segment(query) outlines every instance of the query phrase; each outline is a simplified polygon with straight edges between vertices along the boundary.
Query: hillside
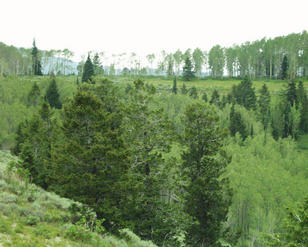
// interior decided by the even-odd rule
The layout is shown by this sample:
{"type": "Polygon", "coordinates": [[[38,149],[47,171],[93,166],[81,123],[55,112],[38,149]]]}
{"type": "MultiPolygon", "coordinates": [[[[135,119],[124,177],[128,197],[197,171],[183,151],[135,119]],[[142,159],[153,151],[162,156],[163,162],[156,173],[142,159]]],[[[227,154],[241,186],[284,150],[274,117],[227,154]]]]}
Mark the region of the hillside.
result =
{"type": "Polygon", "coordinates": [[[20,171],[15,169],[13,165],[16,159],[7,152],[0,150],[0,247],[37,247],[54,246],[61,247],[72,246],[76,247],[81,246],[113,246],[134,247],[143,246],[156,247],[151,242],[143,241],[129,230],[125,229],[120,232],[120,239],[107,233],[101,228],[94,226],[96,222],[96,214],[88,209],[84,211],[82,205],[61,197],[53,193],[47,192],[26,180],[27,176],[20,171]],[[85,213],[81,214],[82,209],[85,213]],[[88,217],[87,221],[83,220],[88,217]]]}

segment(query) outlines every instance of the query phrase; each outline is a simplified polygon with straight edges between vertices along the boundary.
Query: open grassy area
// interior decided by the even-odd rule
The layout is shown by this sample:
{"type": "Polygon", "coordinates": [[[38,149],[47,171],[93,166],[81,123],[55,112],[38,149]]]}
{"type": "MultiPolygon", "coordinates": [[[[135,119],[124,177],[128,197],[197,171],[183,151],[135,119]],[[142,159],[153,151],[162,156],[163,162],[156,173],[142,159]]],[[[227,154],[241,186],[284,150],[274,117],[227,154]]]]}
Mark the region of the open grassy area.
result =
{"type": "Polygon", "coordinates": [[[0,151],[0,247],[44,247],[48,246],[63,247],[79,247],[102,246],[109,247],[113,246],[126,247],[155,247],[155,245],[148,241],[143,241],[137,236],[127,229],[121,231],[119,238],[107,234],[102,228],[99,234],[90,230],[85,223],[75,223],[80,215],[71,213],[69,209],[73,202],[72,200],[62,198],[53,193],[49,193],[29,182],[23,174],[10,166],[11,162],[17,159],[11,156],[8,152],[0,151]]]}

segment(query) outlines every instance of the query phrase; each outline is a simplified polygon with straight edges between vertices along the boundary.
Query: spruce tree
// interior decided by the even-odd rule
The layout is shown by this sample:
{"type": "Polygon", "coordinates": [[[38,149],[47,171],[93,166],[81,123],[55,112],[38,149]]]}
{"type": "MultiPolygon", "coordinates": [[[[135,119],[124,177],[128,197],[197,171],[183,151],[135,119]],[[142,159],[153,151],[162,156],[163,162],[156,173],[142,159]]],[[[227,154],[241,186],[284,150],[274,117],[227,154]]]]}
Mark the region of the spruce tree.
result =
{"type": "Polygon", "coordinates": [[[260,91],[260,95],[258,101],[259,113],[261,121],[264,127],[264,129],[266,129],[268,125],[270,117],[270,107],[271,97],[267,87],[266,84],[263,84],[262,88],[260,91]]]}
{"type": "Polygon", "coordinates": [[[194,99],[197,99],[198,97],[198,95],[196,87],[192,86],[194,87],[190,88],[189,92],[189,96],[194,99]]]}
{"type": "Polygon", "coordinates": [[[296,84],[294,80],[293,80],[289,82],[288,83],[285,90],[284,94],[288,103],[293,107],[294,106],[298,104],[297,95],[296,84]]]}
{"type": "Polygon", "coordinates": [[[41,100],[40,88],[38,86],[36,82],[35,82],[32,87],[28,95],[27,100],[27,105],[30,106],[36,106],[40,104],[41,100]]]}
{"type": "Polygon", "coordinates": [[[184,211],[191,216],[193,220],[188,226],[186,238],[186,243],[189,246],[216,246],[221,235],[223,227],[223,223],[227,220],[228,209],[231,203],[231,193],[229,187],[228,178],[220,179],[229,161],[222,151],[223,140],[226,136],[224,131],[219,126],[219,120],[215,108],[197,103],[186,108],[183,121],[184,128],[183,137],[183,144],[186,148],[182,155],[183,165],[183,174],[187,180],[185,184],[184,203],[184,211]]]}
{"type": "Polygon", "coordinates": [[[173,85],[172,92],[173,94],[177,94],[177,85],[176,76],[173,81],[173,85]]]}
{"type": "Polygon", "coordinates": [[[183,68],[183,80],[186,81],[190,81],[195,77],[192,64],[190,57],[190,56],[187,55],[185,59],[185,64],[183,68]]]}
{"type": "Polygon", "coordinates": [[[82,78],[82,82],[91,82],[92,84],[92,77],[94,74],[94,68],[89,54],[87,58],[87,59],[84,65],[82,78]]]}
{"type": "Polygon", "coordinates": [[[235,111],[234,106],[235,105],[232,105],[230,113],[230,123],[229,128],[231,135],[231,136],[235,136],[237,132],[241,135],[242,139],[244,140],[247,138],[248,134],[248,132],[241,115],[240,112],[235,111]]]}
{"type": "Polygon", "coordinates": [[[61,109],[62,108],[62,104],[60,100],[60,94],[59,94],[55,78],[52,78],[50,82],[46,92],[46,96],[45,97],[51,108],[61,109]]]}
{"type": "Polygon", "coordinates": [[[36,46],[35,40],[33,40],[33,45],[31,55],[32,53],[32,73],[35,75],[42,75],[41,67],[41,63],[40,61],[38,48],[36,46]]]}
{"type": "Polygon", "coordinates": [[[239,85],[233,87],[232,90],[232,95],[234,98],[236,103],[243,106],[248,110],[257,108],[256,107],[256,97],[254,89],[252,86],[252,83],[249,77],[247,76],[246,75],[239,85]]]}
{"type": "Polygon", "coordinates": [[[298,87],[296,91],[297,105],[297,109],[298,107],[298,105],[303,104],[304,101],[307,96],[307,94],[302,81],[299,81],[298,87]]]}
{"type": "Polygon", "coordinates": [[[208,100],[206,92],[204,92],[202,96],[202,100],[206,103],[208,102],[208,100]]]}
{"type": "Polygon", "coordinates": [[[184,95],[186,95],[188,91],[184,82],[181,89],[181,93],[184,95]]]}
{"type": "Polygon", "coordinates": [[[308,101],[307,97],[304,97],[302,104],[301,112],[300,117],[300,122],[299,127],[302,132],[307,133],[308,133],[308,101]]]}
{"type": "Polygon", "coordinates": [[[220,105],[220,96],[218,92],[218,90],[214,89],[213,93],[212,94],[211,99],[209,103],[212,104],[216,105],[218,108],[220,105]]]}
{"type": "Polygon", "coordinates": [[[281,66],[281,79],[283,79],[283,80],[287,79],[288,75],[288,71],[289,65],[288,59],[286,55],[284,55],[283,60],[281,66]]]}

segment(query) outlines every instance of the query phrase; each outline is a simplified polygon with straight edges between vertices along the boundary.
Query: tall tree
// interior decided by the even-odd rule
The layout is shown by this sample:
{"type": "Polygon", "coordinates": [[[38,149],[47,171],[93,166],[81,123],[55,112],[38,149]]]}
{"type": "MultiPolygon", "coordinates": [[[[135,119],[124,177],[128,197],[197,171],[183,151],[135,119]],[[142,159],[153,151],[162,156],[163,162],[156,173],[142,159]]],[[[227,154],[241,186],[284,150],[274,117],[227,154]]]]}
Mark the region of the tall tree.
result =
{"type": "Polygon", "coordinates": [[[177,94],[177,85],[176,76],[173,81],[173,85],[172,92],[173,94],[177,94]]]}
{"type": "Polygon", "coordinates": [[[200,50],[202,49],[196,48],[193,52],[192,56],[194,64],[194,71],[197,77],[201,77],[202,67],[203,63],[204,65],[205,56],[203,52],[200,50]]]}
{"type": "Polygon", "coordinates": [[[56,82],[55,78],[51,78],[51,80],[47,89],[45,99],[46,97],[46,100],[49,104],[51,108],[61,109],[62,108],[62,104],[60,100],[60,96],[56,82]]]}
{"type": "Polygon", "coordinates": [[[260,91],[260,95],[257,103],[258,103],[260,118],[262,123],[264,127],[264,129],[266,129],[268,125],[270,117],[270,105],[271,97],[267,87],[266,84],[263,84],[262,88],[260,91]]]}
{"type": "Polygon", "coordinates": [[[28,103],[27,101],[28,106],[36,106],[41,102],[41,98],[40,89],[37,84],[36,82],[35,82],[32,87],[28,95],[27,99],[28,103]]]}
{"type": "Polygon", "coordinates": [[[288,70],[289,66],[288,57],[285,55],[284,54],[283,60],[281,66],[281,79],[285,80],[286,78],[287,80],[288,74],[288,70]]]}
{"type": "Polygon", "coordinates": [[[234,109],[234,105],[233,103],[231,108],[230,115],[230,123],[229,128],[231,135],[231,136],[235,136],[237,132],[238,133],[240,134],[243,140],[244,140],[247,138],[248,134],[248,132],[241,115],[240,112],[235,111],[234,109]]]}
{"type": "Polygon", "coordinates": [[[213,47],[212,47],[209,53],[209,66],[211,70],[211,76],[214,78],[218,78],[218,77],[222,78],[223,76],[223,71],[225,63],[225,61],[224,52],[222,47],[218,45],[217,45],[213,47]]]}
{"type": "Polygon", "coordinates": [[[241,105],[245,107],[247,110],[254,109],[256,108],[256,97],[254,89],[252,86],[252,83],[249,77],[247,76],[246,75],[239,85],[235,86],[233,86],[232,91],[232,95],[236,101],[236,103],[241,105]]]}
{"type": "Polygon", "coordinates": [[[86,61],[84,65],[82,78],[82,82],[92,82],[92,77],[94,74],[94,69],[90,56],[90,55],[89,53],[86,61]]]}
{"type": "Polygon", "coordinates": [[[211,99],[209,103],[212,104],[216,105],[218,108],[220,104],[220,96],[217,89],[214,89],[213,93],[212,94],[211,99]]]}
{"type": "Polygon", "coordinates": [[[41,63],[40,61],[38,48],[36,46],[35,40],[33,40],[33,45],[31,55],[32,53],[32,73],[35,75],[42,75],[41,67],[41,63]]]}
{"type": "Polygon", "coordinates": [[[198,103],[188,107],[185,111],[183,122],[184,126],[183,139],[183,144],[187,149],[182,153],[183,165],[183,172],[187,180],[184,197],[185,201],[184,209],[192,217],[193,221],[188,227],[186,241],[189,246],[215,246],[221,235],[223,224],[227,218],[228,209],[231,203],[231,194],[227,177],[222,179],[228,160],[222,151],[222,144],[226,134],[219,126],[219,119],[214,108],[198,103]]]}
{"type": "Polygon", "coordinates": [[[186,81],[190,81],[194,78],[195,74],[194,76],[193,66],[191,61],[191,57],[189,53],[186,53],[185,59],[185,63],[183,69],[183,80],[186,81]]]}

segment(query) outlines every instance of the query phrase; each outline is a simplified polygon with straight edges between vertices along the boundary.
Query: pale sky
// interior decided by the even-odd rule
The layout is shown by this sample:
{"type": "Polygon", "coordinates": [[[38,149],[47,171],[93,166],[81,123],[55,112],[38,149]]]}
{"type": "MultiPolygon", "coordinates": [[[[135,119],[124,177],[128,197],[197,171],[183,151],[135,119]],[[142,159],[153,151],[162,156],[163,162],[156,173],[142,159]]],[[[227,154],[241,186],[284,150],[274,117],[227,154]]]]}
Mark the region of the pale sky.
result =
{"type": "Polygon", "coordinates": [[[46,50],[67,48],[76,53],[75,60],[79,60],[81,54],[86,54],[89,50],[104,51],[110,53],[135,52],[140,55],[145,55],[151,53],[159,53],[162,49],[172,53],[178,48],[184,51],[188,48],[194,48],[198,47],[204,50],[208,50],[215,45],[229,46],[266,37],[269,38],[288,34],[294,32],[298,33],[308,29],[308,0],[300,0],[190,0],[185,1],[179,0],[82,0],[0,0],[0,42],[20,47],[31,47],[33,38],[35,37],[38,48],[46,50]]]}

